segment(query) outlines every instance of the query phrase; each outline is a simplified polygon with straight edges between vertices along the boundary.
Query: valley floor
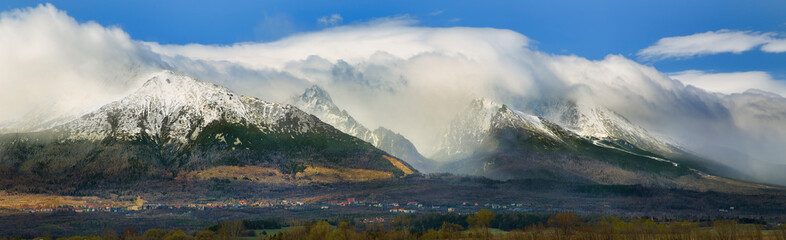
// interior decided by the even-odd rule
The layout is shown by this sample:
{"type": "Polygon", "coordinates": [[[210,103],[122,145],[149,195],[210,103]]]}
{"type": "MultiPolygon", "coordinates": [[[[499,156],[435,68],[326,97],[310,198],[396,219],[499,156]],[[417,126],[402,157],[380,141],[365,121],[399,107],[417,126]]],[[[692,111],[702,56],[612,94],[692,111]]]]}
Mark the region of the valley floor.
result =
{"type": "Polygon", "coordinates": [[[399,215],[429,213],[449,213],[470,214],[483,209],[492,209],[498,212],[521,212],[544,213],[571,212],[584,215],[593,214],[624,216],[645,216],[668,217],[686,216],[705,217],[746,217],[779,221],[786,212],[786,192],[773,188],[749,194],[710,192],[652,188],[635,185],[584,185],[532,180],[496,181],[483,178],[462,177],[447,175],[429,175],[355,183],[312,184],[303,186],[260,184],[252,181],[234,180],[184,181],[156,181],[143,184],[86,189],[77,195],[93,193],[91,197],[3,192],[0,197],[0,235],[35,234],[46,232],[59,235],[98,234],[105,228],[121,228],[131,226],[141,229],[155,228],[197,230],[215,222],[236,219],[260,219],[273,218],[291,220],[316,220],[337,217],[360,219],[380,217],[389,218],[399,215]]]}

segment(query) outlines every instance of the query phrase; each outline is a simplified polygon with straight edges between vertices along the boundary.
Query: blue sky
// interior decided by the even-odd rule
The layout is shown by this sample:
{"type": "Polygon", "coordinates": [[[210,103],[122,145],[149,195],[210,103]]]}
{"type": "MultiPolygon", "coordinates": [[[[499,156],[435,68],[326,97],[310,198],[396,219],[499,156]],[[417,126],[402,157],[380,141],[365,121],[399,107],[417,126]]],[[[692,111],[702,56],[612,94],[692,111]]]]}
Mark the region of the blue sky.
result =
{"type": "MultiPolygon", "coordinates": [[[[418,25],[436,27],[466,26],[510,29],[523,34],[536,41],[534,47],[545,52],[560,54],[573,54],[591,59],[600,59],[609,54],[620,54],[632,59],[637,59],[637,52],[654,44],[661,38],[687,35],[724,29],[781,34],[786,34],[786,1],[652,1],[648,3],[643,1],[364,1],[107,1],[86,0],[82,1],[49,1],[79,21],[95,21],[106,26],[119,26],[135,39],[170,44],[198,43],[203,44],[230,44],[238,42],[262,42],[275,40],[299,32],[316,31],[330,25],[317,22],[319,18],[339,14],[343,20],[337,24],[350,24],[379,18],[407,15],[418,20],[418,25]]],[[[670,58],[657,61],[637,60],[651,65],[664,72],[677,72],[687,70],[698,70],[709,72],[766,71],[776,79],[786,79],[786,53],[766,53],[754,49],[740,53],[723,53],[683,58],[670,58]]],[[[0,3],[0,11],[35,5],[44,1],[7,0],[0,3]]]]}

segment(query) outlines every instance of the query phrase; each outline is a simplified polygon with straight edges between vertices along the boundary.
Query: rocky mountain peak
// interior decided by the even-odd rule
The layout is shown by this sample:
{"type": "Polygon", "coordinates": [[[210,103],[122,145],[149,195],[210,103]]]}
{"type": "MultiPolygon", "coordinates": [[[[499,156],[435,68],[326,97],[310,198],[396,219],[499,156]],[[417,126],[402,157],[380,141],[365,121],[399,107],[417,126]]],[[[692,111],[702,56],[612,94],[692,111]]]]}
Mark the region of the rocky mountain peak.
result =
{"type": "Polygon", "coordinates": [[[317,85],[313,85],[306,89],[303,94],[297,97],[300,101],[308,103],[312,105],[318,106],[322,106],[328,109],[333,109],[334,107],[337,112],[338,110],[329,94],[323,89],[317,85]]]}

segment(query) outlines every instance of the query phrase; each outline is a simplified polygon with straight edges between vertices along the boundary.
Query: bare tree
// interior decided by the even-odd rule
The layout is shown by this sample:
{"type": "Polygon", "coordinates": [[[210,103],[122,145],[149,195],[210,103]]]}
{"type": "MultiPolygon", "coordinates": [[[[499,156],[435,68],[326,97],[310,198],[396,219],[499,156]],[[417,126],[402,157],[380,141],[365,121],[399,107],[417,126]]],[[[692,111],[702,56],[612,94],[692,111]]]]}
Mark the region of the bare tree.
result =
{"type": "Polygon", "coordinates": [[[219,230],[219,237],[223,240],[238,240],[244,228],[243,222],[240,220],[236,220],[232,221],[228,221],[224,222],[221,224],[221,228],[219,230]]]}

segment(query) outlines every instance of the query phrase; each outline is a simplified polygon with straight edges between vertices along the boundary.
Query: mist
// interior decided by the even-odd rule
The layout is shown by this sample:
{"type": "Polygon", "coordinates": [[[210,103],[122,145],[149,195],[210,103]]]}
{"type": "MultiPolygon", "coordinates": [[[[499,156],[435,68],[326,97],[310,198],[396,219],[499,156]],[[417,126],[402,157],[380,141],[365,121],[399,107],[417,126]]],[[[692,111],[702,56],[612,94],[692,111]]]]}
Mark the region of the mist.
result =
{"type": "Polygon", "coordinates": [[[48,4],[32,8],[18,9],[0,14],[0,87],[0,102],[4,103],[0,111],[0,120],[6,127],[10,126],[20,129],[32,130],[79,114],[98,107],[124,95],[137,84],[138,79],[161,68],[160,58],[139,42],[131,40],[128,34],[116,27],[105,27],[93,22],[79,23],[65,13],[48,4]]]}
{"type": "Polygon", "coordinates": [[[230,45],[165,45],[134,40],[119,27],[105,27],[92,22],[80,23],[49,4],[37,7],[2,13],[0,21],[0,79],[2,86],[0,101],[19,103],[0,108],[0,122],[13,123],[38,119],[66,119],[120,98],[134,89],[151,74],[162,69],[169,69],[227,87],[242,94],[285,103],[311,85],[316,84],[326,89],[337,105],[345,109],[361,123],[372,129],[383,126],[399,133],[411,140],[425,156],[431,153],[451,119],[473,99],[483,97],[507,104],[526,112],[534,102],[570,101],[610,109],[652,133],[709,159],[756,174],[766,181],[785,183],[763,170],[771,164],[785,164],[786,147],[786,100],[780,94],[758,91],[716,93],[680,82],[651,67],[619,55],[610,55],[600,60],[589,60],[580,56],[552,54],[536,50],[531,39],[520,33],[503,29],[458,27],[436,28],[418,26],[415,19],[404,17],[383,19],[295,35],[272,42],[249,42],[230,45]]]}

